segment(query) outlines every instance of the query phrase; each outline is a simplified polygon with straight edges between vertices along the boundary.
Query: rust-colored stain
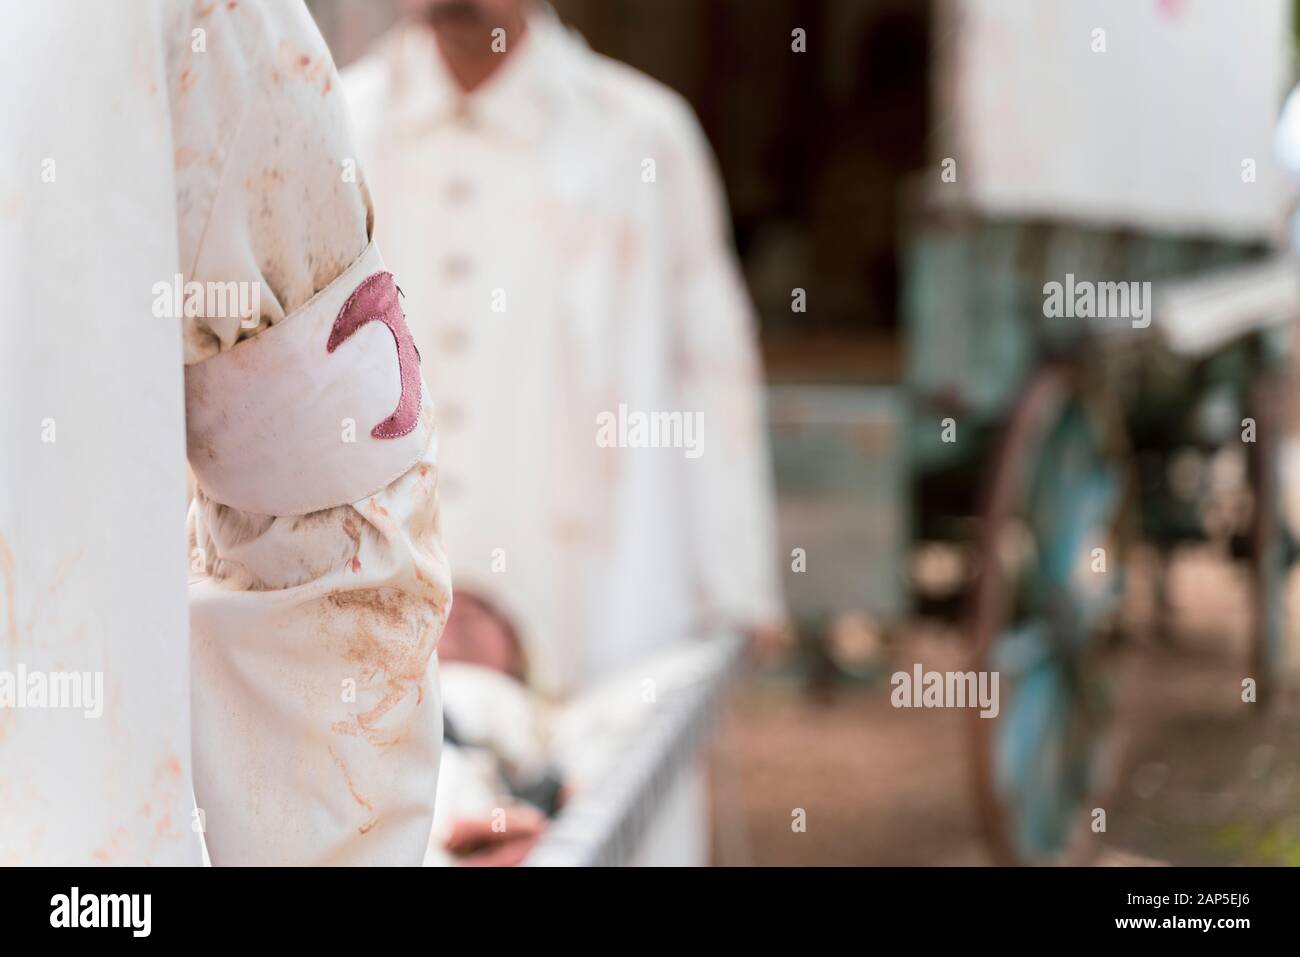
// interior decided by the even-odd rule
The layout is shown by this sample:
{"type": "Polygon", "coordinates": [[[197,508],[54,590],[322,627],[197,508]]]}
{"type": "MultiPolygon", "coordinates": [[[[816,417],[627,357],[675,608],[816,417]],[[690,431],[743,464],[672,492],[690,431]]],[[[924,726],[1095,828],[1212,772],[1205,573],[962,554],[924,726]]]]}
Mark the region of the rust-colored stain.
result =
{"type": "MultiPolygon", "coordinates": [[[[397,632],[407,630],[407,612],[423,601],[392,587],[375,587],[333,593],[327,596],[327,601],[335,608],[357,611],[363,618],[378,618],[383,626],[397,632]]],[[[347,658],[351,661],[368,660],[358,650],[350,647],[347,658]]],[[[389,665],[395,663],[381,653],[373,658],[376,664],[389,665]]],[[[369,638],[369,631],[363,626],[362,630],[369,638]]]]}
{"type": "MultiPolygon", "coordinates": [[[[269,203],[269,198],[284,191],[287,187],[287,180],[284,170],[277,166],[269,166],[245,177],[243,184],[244,188],[255,196],[260,205],[260,217],[265,220],[273,219],[275,214],[269,203]]],[[[268,262],[263,269],[269,276],[277,273],[277,268],[268,262]]]]}
{"type": "Polygon", "coordinates": [[[334,750],[330,748],[329,753],[343,775],[347,787],[354,801],[371,814],[370,818],[358,828],[359,833],[364,835],[374,828],[378,822],[378,817],[374,814],[374,804],[358,791],[348,767],[334,750]]]}
{"type": "Polygon", "coordinates": [[[98,862],[107,864],[112,862],[116,856],[122,852],[130,836],[129,831],[123,826],[119,825],[114,829],[113,834],[108,843],[108,847],[99,847],[92,851],[90,855],[91,859],[98,862]]]}
{"type": "Polygon", "coordinates": [[[34,628],[46,603],[58,593],[60,588],[66,584],[68,577],[86,553],[86,549],[77,549],[74,553],[62,560],[56,568],[52,578],[40,591],[35,602],[31,607],[31,617],[27,622],[27,630],[34,628]]]}
{"type": "Polygon", "coordinates": [[[16,613],[16,570],[14,557],[12,552],[2,536],[0,536],[0,580],[3,584],[5,593],[5,607],[6,633],[9,641],[15,645],[18,640],[18,633],[16,613]]]}
{"type": "Polygon", "coordinates": [[[294,48],[288,41],[281,39],[278,51],[278,66],[283,72],[312,86],[319,86],[322,95],[329,93],[332,88],[332,78],[333,66],[327,54],[315,58],[294,48]]]}
{"type": "Polygon", "coordinates": [[[217,459],[210,437],[192,430],[189,435],[189,441],[188,450],[191,458],[214,463],[217,459]]]}
{"type": "Polygon", "coordinates": [[[383,747],[392,746],[402,740],[402,731],[395,735],[374,726],[410,693],[415,692],[417,705],[423,703],[423,688],[438,633],[435,606],[426,599],[389,587],[378,587],[341,592],[328,596],[327,601],[335,609],[356,612],[356,622],[347,639],[344,657],[370,679],[383,675],[384,689],[379,701],[368,710],[356,715],[353,723],[337,722],[331,727],[336,733],[363,734],[371,744],[383,747]]]}
{"type": "Polygon", "coordinates": [[[182,774],[183,769],[181,763],[176,755],[171,754],[160,763],[157,773],[159,777],[166,777],[175,780],[179,780],[182,774]]]}
{"type": "Polygon", "coordinates": [[[561,545],[573,546],[586,542],[590,538],[588,524],[584,518],[574,515],[559,515],[554,518],[554,533],[557,543],[561,545]]]}
{"type": "Polygon", "coordinates": [[[361,545],[361,533],[359,528],[350,514],[344,518],[343,525],[343,531],[353,542],[355,547],[359,550],[361,545]]]}
{"type": "Polygon", "coordinates": [[[638,261],[643,243],[639,230],[630,222],[622,222],[616,229],[616,268],[620,273],[625,275],[632,272],[638,261]]]}

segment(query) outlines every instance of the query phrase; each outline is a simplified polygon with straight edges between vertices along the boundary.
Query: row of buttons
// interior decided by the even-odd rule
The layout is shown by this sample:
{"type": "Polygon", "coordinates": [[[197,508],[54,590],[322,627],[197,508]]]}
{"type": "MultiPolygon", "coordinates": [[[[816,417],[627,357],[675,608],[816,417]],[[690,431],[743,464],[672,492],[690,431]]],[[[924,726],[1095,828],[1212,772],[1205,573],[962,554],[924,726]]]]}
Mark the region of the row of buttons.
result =
{"type": "MultiPolygon", "coordinates": [[[[470,342],[470,331],[467,326],[461,325],[439,330],[438,341],[441,355],[458,356],[465,354],[470,342]]],[[[440,400],[435,403],[436,421],[440,429],[450,431],[461,429],[467,420],[464,406],[454,401],[440,400]]],[[[442,265],[442,275],[447,282],[460,282],[468,278],[473,272],[473,261],[465,255],[454,255],[446,258],[442,265]]],[[[463,206],[472,199],[474,192],[471,182],[463,177],[453,177],[447,181],[445,188],[446,201],[453,206],[463,206]]],[[[462,484],[454,475],[449,475],[444,467],[440,476],[440,494],[444,499],[453,500],[461,497],[464,491],[462,484]]]]}

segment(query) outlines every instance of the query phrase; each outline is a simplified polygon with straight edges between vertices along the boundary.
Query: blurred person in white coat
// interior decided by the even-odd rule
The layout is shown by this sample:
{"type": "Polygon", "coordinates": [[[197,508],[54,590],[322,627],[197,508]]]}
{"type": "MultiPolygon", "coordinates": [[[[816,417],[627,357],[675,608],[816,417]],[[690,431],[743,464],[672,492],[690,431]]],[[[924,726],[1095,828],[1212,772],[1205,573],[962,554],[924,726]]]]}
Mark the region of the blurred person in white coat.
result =
{"type": "Polygon", "coordinates": [[[201,832],[215,864],[417,864],[428,843],[442,732],[433,652],[450,604],[450,583],[438,533],[432,412],[393,280],[371,240],[370,198],[355,167],[338,77],[325,44],[300,0],[166,0],[108,5],[55,2],[24,5],[0,47],[7,133],[0,184],[0,243],[11,306],[29,321],[2,324],[0,360],[0,675],[100,675],[103,693],[94,708],[19,707],[0,710],[0,863],[89,864],[197,863],[201,832]],[[186,563],[183,510],[185,446],[196,479],[186,563]],[[188,563],[191,647],[187,645],[184,576],[188,563]]]}
{"type": "MultiPolygon", "coordinates": [[[[570,694],[683,641],[722,628],[743,629],[767,645],[782,633],[773,506],[754,318],[731,245],[724,199],[705,137],[684,99],[637,71],[594,53],[544,5],[523,0],[406,0],[406,18],[343,76],[379,216],[379,236],[402,280],[411,328],[425,359],[439,416],[445,535],[459,593],[475,596],[504,618],[526,648],[529,684],[548,695],[570,694]]],[[[690,774],[673,800],[695,810],[680,814],[673,861],[702,862],[706,845],[700,777],[690,774]]]]}

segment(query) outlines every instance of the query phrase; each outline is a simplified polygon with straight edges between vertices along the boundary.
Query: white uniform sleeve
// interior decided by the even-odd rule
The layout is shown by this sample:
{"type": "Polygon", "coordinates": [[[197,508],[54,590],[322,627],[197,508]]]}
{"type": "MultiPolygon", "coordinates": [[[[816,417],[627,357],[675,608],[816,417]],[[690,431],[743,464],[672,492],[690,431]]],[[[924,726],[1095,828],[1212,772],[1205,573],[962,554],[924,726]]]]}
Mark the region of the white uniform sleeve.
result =
{"type": "MultiPolygon", "coordinates": [[[[379,492],[355,502],[300,515],[258,515],[214,501],[200,477],[190,515],[195,788],[214,864],[418,864],[424,855],[432,820],[441,730],[434,652],[450,603],[450,583],[437,522],[435,447],[431,443],[422,459],[379,492]]],[[[255,284],[261,309],[251,322],[204,309],[185,320],[186,363],[195,368],[234,347],[260,349],[258,338],[278,323],[305,321],[296,311],[358,259],[370,238],[370,204],[353,149],[337,73],[323,41],[301,2],[243,0],[237,4],[178,4],[167,78],[177,139],[175,156],[181,261],[186,282],[255,284]]],[[[281,425],[288,436],[307,425],[286,407],[281,425]]],[[[328,442],[346,441],[339,423],[328,423],[328,442]]],[[[307,361],[328,359],[323,341],[307,361]]],[[[204,396],[207,403],[238,397],[204,396]]]]}
{"type": "Polygon", "coordinates": [[[675,267],[665,283],[672,292],[674,331],[678,341],[675,375],[681,409],[702,412],[704,436],[699,457],[685,460],[687,505],[697,585],[697,601],[702,624],[753,627],[778,624],[783,615],[777,565],[774,499],[755,318],[730,241],[724,196],[707,142],[693,117],[684,107],[673,143],[665,147],[659,180],[668,184],[671,209],[667,212],[675,267]]]}

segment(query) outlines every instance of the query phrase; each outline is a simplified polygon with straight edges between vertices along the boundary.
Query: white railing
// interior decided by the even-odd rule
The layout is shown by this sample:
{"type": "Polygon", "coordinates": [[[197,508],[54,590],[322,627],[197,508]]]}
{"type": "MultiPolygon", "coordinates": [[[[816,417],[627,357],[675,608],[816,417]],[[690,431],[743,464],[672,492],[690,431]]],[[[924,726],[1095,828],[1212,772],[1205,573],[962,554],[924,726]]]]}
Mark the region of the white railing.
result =
{"type": "Polygon", "coordinates": [[[632,862],[670,791],[694,761],[717,717],[726,687],[737,666],[743,646],[743,638],[733,633],[705,640],[693,651],[688,673],[665,688],[644,722],[627,736],[624,748],[597,785],[575,796],[561,812],[526,861],[528,866],[621,866],[632,862]]]}

